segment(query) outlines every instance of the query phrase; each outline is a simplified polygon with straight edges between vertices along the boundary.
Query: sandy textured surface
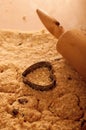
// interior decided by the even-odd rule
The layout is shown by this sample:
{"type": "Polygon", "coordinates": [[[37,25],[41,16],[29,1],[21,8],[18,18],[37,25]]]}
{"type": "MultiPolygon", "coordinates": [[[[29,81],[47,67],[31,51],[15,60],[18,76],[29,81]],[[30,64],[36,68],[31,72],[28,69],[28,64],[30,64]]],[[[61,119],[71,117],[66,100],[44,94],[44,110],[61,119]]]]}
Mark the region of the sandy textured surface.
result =
{"type": "MultiPolygon", "coordinates": [[[[74,71],[72,67],[70,67],[68,63],[62,58],[59,61],[58,58],[61,57],[57,52],[56,49],[56,45],[57,41],[54,37],[49,34],[44,33],[43,31],[41,32],[31,34],[12,32],[1,31],[0,34],[0,130],[81,130],[81,127],[85,127],[86,125],[85,123],[86,119],[86,84],[78,74],[78,73],[74,71]],[[48,61],[52,64],[54,70],[54,74],[56,77],[57,83],[56,87],[52,90],[43,92],[35,90],[24,84],[22,78],[22,72],[29,66],[39,61],[45,61],[43,60],[48,61]]],[[[41,78],[43,79],[43,75],[41,78]]],[[[44,77],[45,79],[45,74],[44,77]]]]}

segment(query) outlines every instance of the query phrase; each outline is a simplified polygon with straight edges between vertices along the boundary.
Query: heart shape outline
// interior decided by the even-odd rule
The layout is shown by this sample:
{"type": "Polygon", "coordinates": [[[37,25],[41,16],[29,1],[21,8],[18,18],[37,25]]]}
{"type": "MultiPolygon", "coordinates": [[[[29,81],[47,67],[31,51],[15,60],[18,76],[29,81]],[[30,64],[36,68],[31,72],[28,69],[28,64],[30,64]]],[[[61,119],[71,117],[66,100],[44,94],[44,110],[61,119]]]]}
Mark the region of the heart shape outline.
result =
{"type": "Polygon", "coordinates": [[[53,68],[50,62],[46,61],[41,61],[39,62],[38,62],[32,65],[25,70],[22,74],[23,78],[23,82],[28,85],[32,88],[36,90],[45,91],[49,90],[55,87],[56,85],[56,77],[55,77],[53,68]],[[48,85],[44,85],[43,87],[43,85],[39,85],[32,82],[26,79],[26,76],[32,72],[37,69],[42,68],[43,67],[47,67],[50,73],[49,78],[50,78],[52,82],[48,85]]]}

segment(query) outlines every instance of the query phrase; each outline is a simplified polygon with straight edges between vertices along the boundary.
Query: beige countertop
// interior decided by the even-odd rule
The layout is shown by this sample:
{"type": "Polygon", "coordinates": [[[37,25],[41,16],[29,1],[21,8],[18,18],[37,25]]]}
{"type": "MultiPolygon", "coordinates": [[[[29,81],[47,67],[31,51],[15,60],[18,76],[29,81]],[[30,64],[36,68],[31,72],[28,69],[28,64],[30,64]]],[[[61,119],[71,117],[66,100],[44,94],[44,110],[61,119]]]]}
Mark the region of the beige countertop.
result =
{"type": "Polygon", "coordinates": [[[45,11],[55,18],[60,21],[60,22],[64,27],[68,29],[69,28],[75,27],[81,25],[85,25],[86,23],[86,0],[46,0],[46,2],[44,2],[44,0],[10,0],[0,0],[0,29],[11,29],[29,31],[38,30],[44,28],[44,27],[40,21],[36,13],[36,9],[39,8],[45,11]]]}

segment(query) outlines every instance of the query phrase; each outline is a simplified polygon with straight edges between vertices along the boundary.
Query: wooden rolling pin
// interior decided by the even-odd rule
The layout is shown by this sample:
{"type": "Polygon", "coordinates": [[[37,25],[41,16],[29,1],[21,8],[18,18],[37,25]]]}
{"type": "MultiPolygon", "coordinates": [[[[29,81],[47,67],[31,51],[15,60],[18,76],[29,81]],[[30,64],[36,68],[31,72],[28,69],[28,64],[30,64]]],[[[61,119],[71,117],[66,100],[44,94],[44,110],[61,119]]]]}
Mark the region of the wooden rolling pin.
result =
{"type": "Polygon", "coordinates": [[[61,54],[62,54],[64,58],[66,58],[73,67],[85,78],[86,81],[86,36],[82,31],[78,30],[70,30],[61,35],[57,43],[57,51],[61,54]]]}
{"type": "Polygon", "coordinates": [[[52,34],[58,39],[57,46],[57,48],[56,46],[58,52],[62,55],[63,55],[64,58],[68,60],[71,65],[85,78],[86,81],[86,36],[82,31],[78,30],[70,30],[65,32],[64,29],[56,19],[52,18],[49,16],[44,12],[38,9],[37,8],[37,13],[40,18],[42,22],[51,34],[52,34]]]}

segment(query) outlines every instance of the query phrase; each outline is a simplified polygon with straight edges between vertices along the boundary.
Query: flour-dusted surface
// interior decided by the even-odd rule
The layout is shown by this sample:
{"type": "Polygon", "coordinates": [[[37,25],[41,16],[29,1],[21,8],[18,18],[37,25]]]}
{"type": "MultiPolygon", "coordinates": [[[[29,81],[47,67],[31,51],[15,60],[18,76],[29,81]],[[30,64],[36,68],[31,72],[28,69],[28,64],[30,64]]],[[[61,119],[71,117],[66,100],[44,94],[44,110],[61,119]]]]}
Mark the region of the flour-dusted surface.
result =
{"type": "Polygon", "coordinates": [[[33,83],[44,86],[48,85],[52,83],[50,77],[49,79],[50,73],[47,67],[41,67],[43,68],[39,68],[32,72],[26,76],[28,78],[26,79],[33,83]]]}
{"type": "MultiPolygon", "coordinates": [[[[82,78],[78,76],[77,71],[76,73],[62,57],[59,61],[58,58],[62,56],[58,54],[56,50],[56,46],[57,40],[52,36],[51,35],[44,32],[32,33],[34,34],[28,33],[22,33],[6,31],[1,31],[0,34],[0,130],[80,130],[82,125],[86,124],[82,122],[86,119],[86,84],[82,79],[82,78]],[[24,84],[22,78],[22,73],[26,68],[35,63],[41,61],[50,61],[54,69],[54,75],[56,76],[57,84],[55,88],[49,91],[45,91],[43,92],[34,90],[27,85],[24,84]]],[[[42,78],[43,81],[43,75],[41,78],[42,78]]],[[[44,77],[45,79],[45,74],[44,77]]]]}

